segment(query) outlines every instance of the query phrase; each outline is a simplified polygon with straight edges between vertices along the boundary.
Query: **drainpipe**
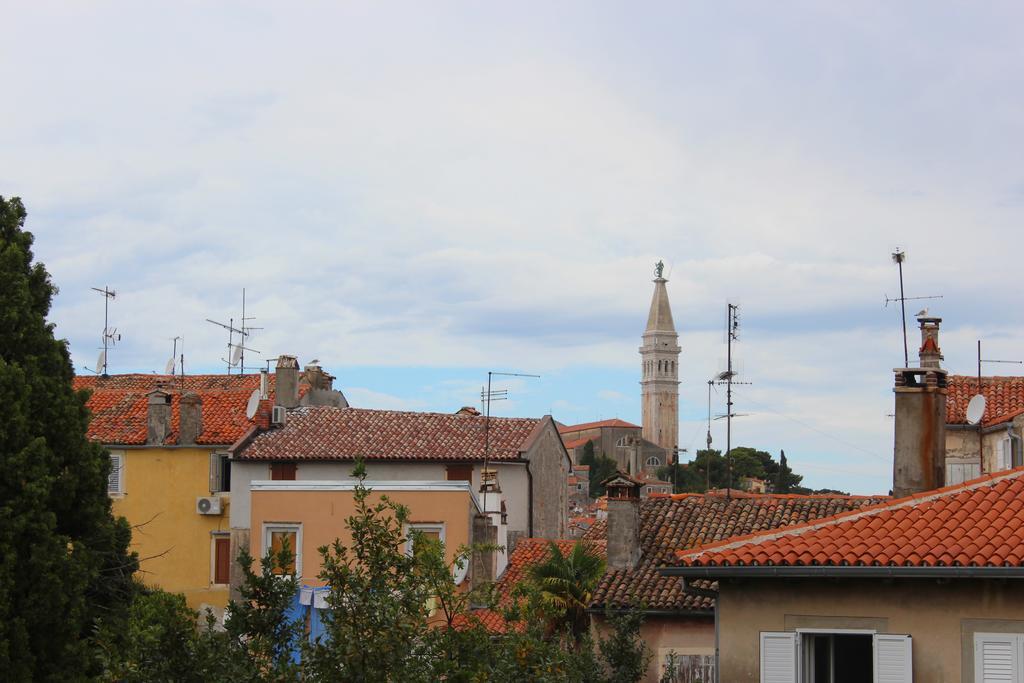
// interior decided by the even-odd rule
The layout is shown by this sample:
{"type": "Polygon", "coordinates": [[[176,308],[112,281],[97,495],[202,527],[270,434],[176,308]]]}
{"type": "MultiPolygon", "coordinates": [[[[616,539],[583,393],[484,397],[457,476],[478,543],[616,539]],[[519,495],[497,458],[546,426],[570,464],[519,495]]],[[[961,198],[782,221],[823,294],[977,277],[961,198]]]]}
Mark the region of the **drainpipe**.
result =
{"type": "MultiPolygon", "coordinates": [[[[714,598],[714,617],[715,639],[715,683],[720,683],[720,654],[719,643],[720,633],[719,610],[719,600],[721,593],[720,589],[718,596],[714,598]]],[[[721,589],[721,584],[719,584],[719,588],[721,589]]]]}
{"type": "Polygon", "coordinates": [[[530,538],[534,538],[533,509],[533,479],[530,467],[530,462],[527,462],[526,469],[528,480],[528,535],[530,538]]]}

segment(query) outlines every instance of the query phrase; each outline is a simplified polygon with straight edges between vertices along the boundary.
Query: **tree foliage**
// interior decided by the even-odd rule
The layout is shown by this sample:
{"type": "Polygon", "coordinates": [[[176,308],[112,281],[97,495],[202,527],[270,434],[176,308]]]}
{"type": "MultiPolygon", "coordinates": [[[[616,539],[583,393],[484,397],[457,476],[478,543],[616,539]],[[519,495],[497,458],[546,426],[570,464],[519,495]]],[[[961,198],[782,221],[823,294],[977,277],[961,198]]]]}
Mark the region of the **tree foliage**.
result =
{"type": "Polygon", "coordinates": [[[599,498],[605,494],[605,486],[601,483],[616,472],[618,468],[616,460],[607,456],[596,454],[593,441],[588,441],[583,448],[583,452],[580,457],[579,464],[589,466],[589,494],[591,498],[599,498]]]}
{"type": "Polygon", "coordinates": [[[131,578],[138,560],[127,551],[131,534],[127,521],[113,518],[105,486],[111,461],[102,447],[87,440],[87,395],[72,389],[73,370],[66,341],[54,339],[53,325],[45,321],[56,289],[43,265],[32,261],[33,235],[23,229],[27,211],[19,199],[0,199],[0,405],[5,406],[0,426],[0,669],[8,680],[71,680],[95,675],[101,662],[91,638],[103,624],[124,623],[133,591],[131,578]]]}
{"type": "Polygon", "coordinates": [[[574,544],[568,554],[563,553],[556,543],[550,542],[547,557],[544,562],[531,566],[528,575],[545,605],[557,616],[551,622],[551,631],[567,628],[576,642],[580,642],[590,627],[590,618],[587,611],[596,588],[604,573],[606,564],[594,545],[581,541],[574,544]]]}
{"type": "MultiPolygon", "coordinates": [[[[780,493],[810,493],[809,489],[799,487],[803,477],[794,473],[785,460],[785,455],[783,451],[778,462],[766,451],[744,446],[731,449],[731,488],[739,488],[741,479],[747,477],[766,480],[769,491],[780,493]]],[[[709,479],[711,489],[725,488],[730,485],[729,462],[718,449],[697,451],[693,459],[679,467],[676,474],[676,492],[706,492],[709,479]]],[[[658,477],[671,481],[671,465],[658,470],[658,477]]]]}

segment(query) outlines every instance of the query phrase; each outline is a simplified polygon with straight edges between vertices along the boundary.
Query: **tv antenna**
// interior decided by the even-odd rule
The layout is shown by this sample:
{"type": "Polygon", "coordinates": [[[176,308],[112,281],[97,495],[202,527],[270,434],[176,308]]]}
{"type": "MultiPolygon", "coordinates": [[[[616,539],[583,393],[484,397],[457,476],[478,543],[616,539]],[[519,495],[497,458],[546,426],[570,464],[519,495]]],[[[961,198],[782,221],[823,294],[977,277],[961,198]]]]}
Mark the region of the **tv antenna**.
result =
{"type": "MultiPolygon", "coordinates": [[[[906,320],[906,308],[905,304],[908,300],[941,299],[942,295],[928,296],[906,297],[904,292],[903,273],[902,267],[907,257],[905,252],[898,247],[891,255],[893,262],[897,264],[899,273],[900,293],[900,297],[891,299],[886,294],[886,308],[890,302],[900,302],[902,321],[902,329],[904,352],[904,367],[908,367],[909,363],[906,320]]],[[[923,312],[927,314],[927,309],[923,312]]]]}
{"type": "Polygon", "coordinates": [[[732,348],[733,342],[738,340],[740,321],[738,304],[727,303],[727,370],[719,374],[716,379],[720,382],[724,382],[727,388],[726,421],[727,426],[726,443],[727,478],[727,499],[731,498],[732,477],[731,456],[731,421],[733,416],[732,387],[736,373],[733,369],[732,356],[732,348]]]}
{"type": "Polygon", "coordinates": [[[116,328],[109,328],[109,302],[116,297],[116,292],[104,285],[103,289],[92,287],[91,289],[99,293],[104,296],[104,327],[102,337],[102,350],[98,357],[95,365],[95,369],[85,368],[89,371],[104,377],[108,377],[108,364],[107,359],[109,346],[111,347],[121,340],[121,335],[118,333],[116,328]]]}
{"type": "Polygon", "coordinates": [[[247,321],[254,320],[253,316],[246,316],[246,292],[244,287],[242,293],[242,314],[240,318],[239,327],[235,327],[234,317],[230,317],[227,324],[207,318],[206,321],[228,330],[229,334],[227,349],[227,358],[220,359],[227,364],[227,373],[230,374],[233,367],[238,367],[241,375],[245,373],[245,352],[248,351],[253,353],[260,354],[258,350],[246,346],[247,339],[255,329],[260,331],[263,327],[255,327],[248,325],[247,321]],[[235,343],[235,334],[239,335],[238,343],[235,343]]]}
{"type": "Polygon", "coordinates": [[[165,365],[164,374],[174,376],[176,373],[176,365],[180,370],[180,374],[184,376],[184,357],[183,353],[184,343],[183,337],[179,336],[172,337],[173,347],[172,354],[165,365]],[[181,343],[181,353],[179,358],[178,345],[179,340],[181,343]]]}
{"type": "Polygon", "coordinates": [[[484,480],[489,467],[489,425],[491,409],[491,402],[497,400],[508,400],[508,389],[492,390],[492,380],[493,376],[540,378],[540,375],[521,373],[515,373],[488,371],[488,380],[486,390],[481,389],[481,399],[485,414],[485,423],[484,466],[481,475],[483,513],[487,513],[486,499],[488,488],[484,480]]]}

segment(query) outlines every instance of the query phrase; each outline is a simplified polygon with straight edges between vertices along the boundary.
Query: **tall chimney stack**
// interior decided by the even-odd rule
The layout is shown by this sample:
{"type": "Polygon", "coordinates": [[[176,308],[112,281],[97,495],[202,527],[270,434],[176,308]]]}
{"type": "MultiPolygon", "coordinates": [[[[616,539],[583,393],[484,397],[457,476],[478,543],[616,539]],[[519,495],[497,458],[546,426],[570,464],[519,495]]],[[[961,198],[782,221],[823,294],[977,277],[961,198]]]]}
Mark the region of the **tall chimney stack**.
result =
{"type": "Polygon", "coordinates": [[[640,492],[642,484],[626,474],[620,471],[604,481],[607,492],[607,563],[610,570],[626,570],[635,568],[641,558],[640,537],[640,492]]]}
{"type": "Polygon", "coordinates": [[[945,485],[945,429],[947,390],[946,371],[939,366],[943,357],[938,344],[938,335],[941,318],[921,316],[918,320],[921,329],[922,343],[919,350],[920,368],[895,368],[895,414],[893,495],[899,497],[936,489],[945,485]]]}
{"type": "Polygon", "coordinates": [[[286,408],[293,408],[298,406],[299,397],[298,392],[299,366],[296,356],[282,355],[278,357],[275,372],[276,377],[275,396],[275,403],[286,408]]]}
{"type": "Polygon", "coordinates": [[[163,445],[171,430],[171,395],[162,389],[158,388],[151,391],[147,394],[147,444],[156,445],[163,445]]]}
{"type": "Polygon", "coordinates": [[[202,434],[202,401],[199,395],[191,391],[182,395],[179,402],[179,436],[178,441],[179,445],[195,445],[198,437],[202,434]]]}

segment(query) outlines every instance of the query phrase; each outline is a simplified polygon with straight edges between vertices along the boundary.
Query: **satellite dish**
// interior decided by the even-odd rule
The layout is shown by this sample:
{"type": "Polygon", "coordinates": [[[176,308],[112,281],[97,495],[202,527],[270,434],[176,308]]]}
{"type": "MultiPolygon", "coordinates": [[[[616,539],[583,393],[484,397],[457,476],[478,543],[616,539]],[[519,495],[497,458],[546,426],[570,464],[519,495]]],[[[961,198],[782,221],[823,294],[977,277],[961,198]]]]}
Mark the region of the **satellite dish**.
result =
{"type": "Polygon", "coordinates": [[[175,359],[173,358],[169,359],[165,366],[165,370],[164,374],[170,375],[174,374],[175,366],[175,359]]]}
{"type": "Polygon", "coordinates": [[[238,346],[234,346],[232,353],[230,362],[231,366],[237,366],[240,360],[242,352],[242,348],[239,344],[238,346]]]}
{"type": "Polygon", "coordinates": [[[966,413],[966,421],[970,424],[977,424],[981,421],[985,411],[986,405],[986,398],[981,394],[976,394],[969,402],[966,413]]]}
{"type": "Polygon", "coordinates": [[[106,371],[105,364],[105,351],[101,351],[97,359],[95,368],[97,373],[102,373],[106,371]]]}
{"type": "Polygon", "coordinates": [[[261,395],[259,388],[253,391],[248,400],[246,412],[246,417],[251,420],[254,416],[258,408],[261,395]]]}

